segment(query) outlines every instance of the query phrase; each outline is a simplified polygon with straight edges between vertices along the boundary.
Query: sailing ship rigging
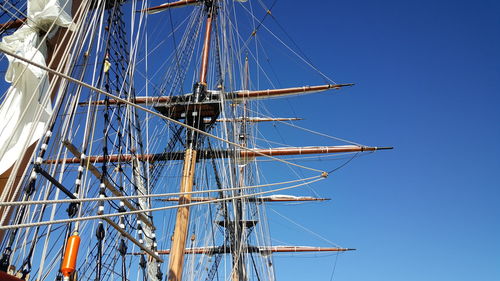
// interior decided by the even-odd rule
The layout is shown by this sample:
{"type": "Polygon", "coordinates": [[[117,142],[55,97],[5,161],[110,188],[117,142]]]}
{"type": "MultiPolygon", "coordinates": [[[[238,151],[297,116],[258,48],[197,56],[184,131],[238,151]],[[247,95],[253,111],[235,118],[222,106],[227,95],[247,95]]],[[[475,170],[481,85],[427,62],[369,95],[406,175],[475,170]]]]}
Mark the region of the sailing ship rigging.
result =
{"type": "MultiPolygon", "coordinates": [[[[325,170],[305,165],[283,156],[320,155],[350,155],[348,162],[358,155],[392,148],[367,146],[343,141],[343,145],[263,147],[256,137],[258,124],[275,123],[289,124],[300,119],[295,117],[271,116],[260,111],[261,102],[267,99],[341,90],[354,84],[338,84],[328,79],[324,84],[264,89],[252,81],[251,62],[259,74],[263,70],[249,44],[265,24],[245,6],[251,4],[241,0],[181,0],[150,7],[149,1],[45,0],[28,0],[27,5],[15,0],[10,0],[1,5],[0,45],[8,83],[0,110],[3,143],[0,149],[0,237],[1,241],[0,276],[3,280],[222,280],[274,280],[276,275],[272,259],[274,253],[319,252],[342,252],[354,249],[341,247],[275,246],[270,239],[265,206],[273,202],[319,202],[328,198],[279,194],[324,180],[336,169],[325,170]],[[275,175],[272,182],[263,179],[259,159],[269,160],[273,165],[306,171],[310,176],[275,175]],[[249,21],[254,23],[246,40],[238,30],[241,18],[235,15],[236,10],[250,14],[249,21]],[[155,53],[167,40],[158,38],[159,34],[172,41],[171,56],[155,53]],[[149,23],[162,16],[160,27],[171,26],[168,34],[157,29],[151,33],[149,23]],[[175,26],[172,19],[177,12],[182,14],[175,26]],[[156,42],[157,46],[150,48],[147,42],[156,42]]],[[[263,9],[264,19],[272,16],[270,8],[263,9]]]]}

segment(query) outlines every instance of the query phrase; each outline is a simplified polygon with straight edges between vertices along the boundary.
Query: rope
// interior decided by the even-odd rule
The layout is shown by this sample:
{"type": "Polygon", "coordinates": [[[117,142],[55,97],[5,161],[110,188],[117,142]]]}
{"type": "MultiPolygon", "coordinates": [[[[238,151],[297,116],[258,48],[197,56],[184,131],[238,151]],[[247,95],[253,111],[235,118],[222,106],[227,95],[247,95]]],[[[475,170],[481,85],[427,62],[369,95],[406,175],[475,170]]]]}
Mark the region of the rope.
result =
{"type": "Polygon", "coordinates": [[[9,206],[45,204],[75,203],[92,202],[115,200],[135,199],[142,198],[153,198],[170,196],[177,195],[199,194],[226,191],[232,191],[244,189],[252,189],[271,186],[281,185],[293,183],[301,181],[305,181],[317,179],[322,176],[314,176],[308,178],[269,184],[258,185],[241,187],[235,187],[218,189],[206,190],[202,190],[187,192],[166,193],[160,194],[135,195],[127,196],[120,196],[101,198],[92,198],[70,199],[50,200],[28,201],[6,202],[0,202],[0,206],[9,206]]]}
{"type": "Polygon", "coordinates": [[[98,93],[111,97],[117,101],[137,108],[151,114],[176,124],[187,128],[200,134],[207,136],[236,147],[247,151],[251,151],[255,153],[260,156],[267,157],[276,161],[300,168],[320,173],[324,173],[324,171],[289,162],[278,158],[261,153],[250,148],[247,148],[234,142],[224,139],[204,131],[188,125],[181,122],[177,120],[167,117],[161,114],[149,109],[112,94],[104,91],[91,85],[73,78],[70,76],[41,65],[19,56],[14,53],[8,51],[1,48],[0,47],[0,51],[4,53],[20,60],[24,61],[70,81],[78,84],[88,88],[98,93]]]}
{"type": "MultiPolygon", "coordinates": [[[[325,79],[332,82],[333,84],[337,84],[332,79],[327,76],[317,68],[301,56],[290,47],[277,36],[262,23],[262,27],[267,31],[279,42],[284,46],[292,53],[295,55],[307,65],[317,72],[319,74],[325,79]]],[[[255,18],[255,14],[254,16],[243,4],[242,6],[246,12],[247,11],[253,18],[255,18]]]]}
{"type": "MultiPolygon", "coordinates": [[[[12,173],[7,182],[3,192],[0,197],[0,201],[6,201],[5,198],[12,189],[15,179],[12,175],[16,175],[21,165],[21,161],[16,161],[13,167],[12,173]]],[[[75,32],[66,32],[62,38],[63,42],[69,35],[69,41],[68,45],[72,46],[74,41],[83,21],[81,20],[75,24],[75,32]]],[[[75,18],[78,18],[83,13],[88,12],[88,7],[85,8],[82,4],[75,14],[75,18]]],[[[67,64],[63,63],[58,66],[57,70],[53,70],[45,66],[39,65],[43,69],[50,69],[49,72],[53,71],[59,73],[67,64]]],[[[58,79],[52,79],[50,87],[48,89],[48,94],[53,92],[58,79]]],[[[0,224],[4,224],[4,223],[9,212],[8,208],[0,219],[0,224]]],[[[44,99],[40,102],[45,105],[50,102],[50,95],[45,95],[44,99]]],[[[18,198],[21,191],[21,189],[15,190],[12,198],[18,198]]],[[[60,61],[64,62],[68,60],[69,52],[66,52],[60,61]]],[[[30,64],[30,60],[16,55],[12,57],[15,57],[30,64]]],[[[36,115],[36,120],[38,120],[44,110],[40,110],[36,115]]],[[[49,33],[47,32],[39,44],[45,42],[49,33]]],[[[52,30],[55,26],[56,20],[54,20],[48,30],[52,30]]],[[[59,45],[53,53],[58,53],[63,46],[59,45]]],[[[29,145],[27,138],[24,144],[25,151],[29,145]]],[[[26,108],[21,115],[21,118],[30,109],[26,108]]],[[[30,131],[29,135],[33,134],[35,127],[32,127],[30,131]]],[[[51,61],[46,65],[51,65],[55,57],[52,57],[51,61]]],[[[27,70],[27,66],[23,69],[23,73],[27,70]]],[[[63,12],[64,8],[63,6],[59,15],[63,12]]],[[[17,79],[13,84],[19,83],[17,79]]],[[[34,94],[31,99],[35,98],[34,94]]],[[[40,48],[41,44],[37,47],[40,48]]],[[[23,75],[21,74],[19,78],[23,75]]]]}
{"type": "MultiPolygon", "coordinates": [[[[290,122],[278,120],[272,122],[278,122],[286,125],[291,127],[306,131],[307,132],[321,136],[332,139],[344,142],[355,145],[361,146],[365,146],[365,145],[358,143],[345,139],[333,136],[323,133],[306,128],[296,125],[291,122],[290,122]]],[[[261,117],[268,118],[273,118],[273,116],[263,115],[261,115],[261,117]]],[[[253,113],[258,114],[260,113],[253,110],[249,109],[247,109],[253,113]]]]}
{"type": "Polygon", "coordinates": [[[311,184],[318,181],[325,179],[321,177],[314,180],[308,182],[282,188],[250,194],[237,196],[218,199],[211,200],[203,202],[197,202],[172,206],[161,207],[153,208],[142,210],[131,211],[116,213],[101,215],[97,215],[77,218],[69,219],[63,219],[50,221],[31,223],[12,225],[0,226],[0,230],[5,229],[25,228],[45,225],[49,225],[63,223],[68,223],[99,219],[106,218],[128,215],[151,212],[162,211],[172,209],[176,209],[182,207],[189,207],[198,205],[202,205],[237,199],[241,199],[251,197],[258,195],[262,195],[296,188],[304,185],[311,184]]]}
{"type": "Polygon", "coordinates": [[[271,208],[271,212],[272,211],[281,217],[297,226],[302,229],[311,234],[330,244],[340,248],[341,246],[329,240],[318,234],[303,226],[299,224],[287,217],[281,214],[275,210],[271,208]]]}

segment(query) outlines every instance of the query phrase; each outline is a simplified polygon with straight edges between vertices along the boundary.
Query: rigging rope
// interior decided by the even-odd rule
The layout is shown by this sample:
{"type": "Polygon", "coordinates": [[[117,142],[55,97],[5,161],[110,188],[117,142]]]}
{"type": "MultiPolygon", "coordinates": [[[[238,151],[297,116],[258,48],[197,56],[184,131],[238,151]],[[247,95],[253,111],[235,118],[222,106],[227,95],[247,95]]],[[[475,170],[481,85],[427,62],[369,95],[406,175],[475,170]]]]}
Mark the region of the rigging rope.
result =
{"type": "Polygon", "coordinates": [[[153,212],[179,208],[180,207],[188,207],[199,205],[203,205],[208,204],[237,199],[249,198],[258,195],[262,195],[297,188],[301,186],[313,183],[324,179],[323,176],[315,179],[308,182],[286,187],[275,189],[268,191],[258,192],[250,194],[236,196],[210,200],[203,202],[195,202],[181,205],[161,207],[153,208],[142,210],[128,211],[119,213],[100,215],[96,215],[84,217],[69,219],[60,219],[58,220],[41,222],[12,225],[0,226],[0,229],[6,229],[23,228],[63,223],[67,223],[76,222],[99,219],[106,218],[110,218],[125,215],[153,212]]]}
{"type": "Polygon", "coordinates": [[[245,189],[252,189],[271,186],[281,185],[312,180],[317,179],[323,176],[312,176],[312,177],[293,180],[275,183],[240,187],[225,188],[221,188],[209,190],[200,190],[188,192],[179,192],[158,194],[138,195],[124,196],[120,196],[101,198],[92,198],[70,199],[30,201],[18,202],[0,202],[0,206],[32,205],[39,204],[52,204],[69,203],[73,202],[77,203],[98,201],[121,200],[127,199],[150,198],[163,197],[175,195],[201,194],[204,193],[212,193],[224,191],[231,191],[245,189]]]}
{"type": "Polygon", "coordinates": [[[320,173],[324,173],[324,171],[289,162],[284,160],[255,151],[251,148],[247,148],[238,144],[219,137],[204,131],[188,125],[174,119],[168,117],[149,109],[112,94],[104,91],[91,85],[84,82],[78,80],[67,75],[31,61],[15,54],[9,51],[0,48],[0,51],[21,60],[50,72],[70,81],[81,85],[90,89],[94,91],[105,95],[111,97],[117,101],[129,105],[146,112],[191,130],[203,135],[216,139],[220,141],[247,151],[251,151],[255,153],[260,156],[269,158],[274,160],[280,162],[293,166],[320,173]]]}

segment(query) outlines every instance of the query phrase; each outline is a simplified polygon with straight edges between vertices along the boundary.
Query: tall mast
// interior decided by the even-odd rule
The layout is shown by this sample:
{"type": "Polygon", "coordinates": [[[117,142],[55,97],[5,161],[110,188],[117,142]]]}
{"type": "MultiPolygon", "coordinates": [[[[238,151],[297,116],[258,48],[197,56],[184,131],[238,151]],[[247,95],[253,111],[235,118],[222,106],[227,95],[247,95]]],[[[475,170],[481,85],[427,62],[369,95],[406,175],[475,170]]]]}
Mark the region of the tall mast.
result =
{"type": "MultiPolygon", "coordinates": [[[[209,62],[211,32],[213,23],[213,18],[215,15],[215,6],[212,1],[206,0],[204,3],[207,14],[200,72],[199,82],[194,84],[193,91],[193,102],[195,105],[192,109],[185,112],[185,123],[193,127],[200,129],[204,129],[203,117],[200,113],[201,106],[197,106],[206,98],[207,78],[209,62]]],[[[189,206],[182,206],[177,209],[176,219],[172,241],[168,272],[168,281],[181,281],[183,272],[184,254],[186,246],[186,242],[189,226],[189,216],[190,210],[189,206]]],[[[198,138],[198,133],[192,130],[187,132],[184,156],[184,162],[180,187],[180,192],[188,194],[180,195],[179,205],[187,204],[191,202],[191,194],[196,165],[198,138]]]]}
{"type": "MultiPolygon", "coordinates": [[[[175,93],[175,95],[156,97],[143,97],[135,98],[135,92],[128,93],[127,100],[122,98],[122,92],[117,90],[117,96],[107,88],[103,91],[83,82],[83,70],[81,82],[65,75],[54,72],[51,77],[60,81],[70,81],[77,82],[80,87],[87,87],[107,97],[105,101],[86,101],[86,105],[106,105],[106,115],[110,105],[118,105],[125,104],[132,109],[145,109],[140,104],[150,106],[167,117],[166,126],[157,128],[175,131],[175,136],[168,140],[164,153],[157,147],[152,147],[152,153],[138,148],[141,138],[139,126],[133,130],[135,120],[131,113],[123,124],[120,118],[124,115],[117,114],[120,126],[117,131],[118,146],[109,140],[106,132],[104,136],[104,146],[102,156],[95,155],[87,156],[84,149],[86,145],[82,145],[82,153],[68,147],[73,144],[68,141],[64,144],[75,157],[71,158],[62,158],[58,156],[48,160],[41,157],[37,158],[37,168],[42,164],[46,166],[63,162],[73,169],[68,172],[76,174],[76,167],[68,164],[80,163],[78,170],[78,186],[83,181],[79,179],[84,179],[83,183],[89,185],[83,185],[82,190],[78,198],[62,185],[64,177],[69,174],[61,172],[60,182],[52,178],[47,177],[48,183],[46,187],[47,198],[49,198],[49,192],[56,187],[72,199],[82,199],[96,190],[90,187],[97,187],[92,180],[85,175],[81,176],[83,171],[88,170],[100,180],[99,201],[99,208],[98,215],[103,215],[105,201],[109,204],[110,210],[114,209],[121,213],[111,213],[101,217],[87,216],[84,208],[78,219],[77,226],[81,220],[92,220],[98,217],[101,228],[103,222],[108,222],[108,227],[115,236],[108,236],[105,242],[103,234],[95,234],[98,238],[98,244],[96,267],[96,280],[104,279],[108,276],[124,279],[136,276],[132,268],[127,268],[126,255],[136,255],[136,257],[130,256],[130,266],[141,257],[139,265],[143,270],[144,281],[163,280],[159,265],[164,262],[160,255],[169,255],[168,271],[167,276],[169,281],[181,281],[185,279],[191,279],[202,280],[201,277],[207,276],[205,281],[214,280],[215,275],[218,280],[223,273],[218,269],[221,256],[226,255],[231,271],[226,273],[231,275],[231,281],[244,281],[256,279],[261,280],[260,275],[266,275],[272,279],[274,272],[271,257],[271,253],[300,252],[341,252],[353,250],[348,248],[296,246],[261,246],[260,242],[268,240],[267,237],[260,237],[255,226],[260,218],[260,214],[252,211],[258,211],[257,206],[266,202],[321,201],[325,198],[299,197],[285,195],[263,196],[258,197],[247,189],[252,188],[253,168],[252,162],[257,157],[270,156],[274,158],[293,155],[305,155],[335,153],[352,153],[385,149],[389,148],[366,147],[357,145],[337,146],[294,147],[272,148],[253,148],[255,144],[249,136],[252,130],[250,122],[277,121],[291,120],[288,118],[251,117],[252,111],[247,105],[253,100],[302,94],[306,94],[341,88],[352,84],[333,84],[264,90],[250,90],[249,83],[249,71],[248,58],[245,58],[244,67],[239,69],[238,74],[243,76],[241,89],[231,89],[230,93],[224,90],[224,82],[216,89],[208,89],[216,83],[211,72],[209,80],[209,67],[214,67],[210,63],[210,50],[212,39],[215,47],[225,47],[226,41],[219,46],[217,39],[219,28],[218,21],[219,7],[221,16],[225,15],[224,6],[216,6],[224,0],[173,0],[173,2],[144,10],[146,12],[156,13],[166,9],[190,5],[197,5],[202,6],[187,21],[194,26],[188,25],[182,43],[186,39],[192,41],[184,46],[180,44],[182,52],[177,68],[182,70],[180,77],[175,76],[175,80],[170,80],[170,71],[166,81],[167,85],[179,85],[185,82],[185,74],[189,67],[184,69],[183,65],[190,65],[192,52],[197,44],[201,44],[201,52],[197,52],[201,59],[201,65],[196,76],[191,83],[195,82],[191,93],[175,93]],[[157,161],[178,161],[173,165],[183,163],[181,178],[179,184],[180,196],[175,198],[167,198],[162,201],[177,202],[176,214],[170,249],[158,251],[152,221],[153,211],[161,211],[152,207],[150,200],[157,195],[150,196],[150,187],[156,186],[156,179],[170,183],[172,174],[152,169],[158,167],[153,165],[157,161]],[[204,143],[205,132],[209,132],[215,122],[230,122],[234,124],[223,123],[223,129],[229,137],[227,143],[231,145],[224,145],[211,148],[210,142],[204,143]],[[192,196],[195,174],[197,180],[203,176],[207,178],[200,181],[207,184],[216,182],[219,189],[219,198],[192,196]],[[193,278],[188,278],[191,265],[188,258],[190,254],[198,254],[207,255],[199,258],[200,263],[206,261],[207,256],[211,257],[215,256],[215,262],[209,258],[207,262],[212,263],[212,269],[206,268],[206,272],[201,268],[193,278]],[[202,247],[188,242],[189,231],[198,231],[199,227],[205,231],[212,231],[212,237],[208,237],[208,232],[206,238],[212,240],[199,240],[207,243],[202,247]],[[195,202],[200,202],[209,208],[210,213],[206,212],[207,221],[203,221],[201,227],[194,210],[190,210],[189,204],[195,202]],[[226,228],[224,244],[208,246],[209,242],[215,244],[222,240],[219,234],[215,234],[215,224],[226,228]],[[215,178],[211,178],[212,172],[207,170],[202,172],[196,168],[205,170],[204,162],[197,165],[199,159],[208,159],[212,161],[215,178]],[[127,218],[135,212],[138,217],[138,227],[134,228],[127,218]],[[215,159],[228,159],[220,161],[223,172],[230,174],[230,178],[222,177],[215,159]],[[218,118],[222,110],[233,111],[231,118],[218,118]],[[105,198],[105,188],[115,195],[125,198],[105,198]],[[120,149],[109,151],[116,154],[108,154],[107,149],[107,143],[113,144],[120,149]],[[138,252],[132,253],[127,251],[127,244],[134,244],[138,252]],[[214,216],[211,212],[216,208],[211,208],[208,204],[222,204],[222,208],[217,209],[214,216]],[[118,252],[121,256],[121,262],[116,260],[119,256],[114,251],[114,242],[119,242],[118,252]],[[127,142],[122,142],[121,132],[129,132],[129,138],[127,142]],[[129,187],[135,189],[138,196],[128,196],[129,187]],[[258,267],[253,258],[257,258],[257,262],[264,260],[263,268],[258,267]],[[97,163],[103,163],[101,174],[96,166],[97,163]],[[252,246],[252,236],[258,238],[257,244],[252,246]],[[111,200],[119,200],[120,204],[118,209],[111,200]],[[129,233],[129,229],[135,229],[137,236],[129,233]],[[122,265],[121,274],[116,270],[117,266],[122,265]],[[232,208],[228,213],[227,206],[231,202],[232,208]],[[113,172],[107,172],[108,167],[114,167],[113,172]],[[195,216],[190,223],[190,211],[195,216]],[[224,218],[222,222],[209,220],[224,218]],[[186,262],[186,274],[184,277],[184,262],[186,262]],[[150,182],[150,173],[154,183],[150,182]],[[126,212],[125,205],[131,212],[126,212]],[[127,155],[121,152],[128,150],[127,155]],[[231,169],[224,171],[227,166],[231,169]],[[182,132],[186,131],[185,138],[182,132]],[[147,171],[151,167],[152,172],[147,171]],[[169,179],[163,179],[166,175],[169,179]],[[184,53],[189,56],[183,57],[184,53]],[[172,122],[173,120],[182,122],[172,122]],[[146,264],[145,256],[148,260],[146,264]]],[[[49,227],[44,233],[43,225],[64,222],[56,212],[56,202],[50,202],[54,207],[54,221],[48,221],[41,211],[40,223],[31,224],[34,220],[29,221],[30,225],[23,225],[11,226],[23,228],[36,225],[37,229],[34,235],[31,235],[30,228],[26,228],[25,234],[11,235],[21,244],[23,237],[26,243],[32,237],[31,248],[46,237],[43,253],[49,249],[49,235],[53,235],[50,246],[55,247],[59,243],[71,245],[71,243],[63,241],[52,232],[58,229],[49,227]],[[38,236],[38,228],[43,232],[38,236]]],[[[65,48],[60,52],[53,52],[49,41],[49,55],[46,62],[50,68],[59,70],[66,63],[62,56],[65,48]]],[[[50,277],[49,273],[58,274],[50,264],[50,269],[43,269],[45,260],[57,261],[57,255],[53,254],[54,259],[49,259],[51,250],[48,255],[42,254],[29,255],[28,261],[40,257],[44,260],[38,270],[39,276],[50,277]]],[[[93,274],[88,275],[91,270],[86,270],[94,265],[91,260],[87,259],[77,267],[75,253],[72,265],[64,268],[76,269],[82,275],[81,279],[94,278],[93,274]]],[[[102,4],[106,6],[113,4],[108,0],[101,2],[94,0],[87,1],[79,0],[64,0],[76,2],[82,1],[92,7],[102,4]]],[[[61,129],[69,134],[75,132],[71,141],[79,136],[71,123],[67,130],[61,129]]],[[[89,247],[87,253],[87,257],[94,257],[96,247],[92,248],[92,243],[86,243],[89,247]]],[[[227,75],[233,74],[233,72],[225,73],[226,70],[221,64],[220,74],[221,81],[227,75]]],[[[89,141],[93,142],[97,140],[98,134],[89,137],[85,136],[85,144],[89,141]]],[[[17,261],[24,256],[23,249],[16,249],[17,261]]],[[[30,204],[47,204],[48,202],[21,202],[26,206],[30,204]]],[[[94,202],[94,198],[80,200],[80,207],[85,202],[94,202]]],[[[104,130],[114,124],[108,121],[102,126],[104,130]]],[[[207,197],[215,194],[214,190],[203,190],[207,192],[207,197]]],[[[227,60],[217,60],[212,58],[217,66],[221,61],[227,64],[227,60]]],[[[99,127],[87,126],[85,130],[101,129],[99,127]]],[[[6,279],[0,269],[0,281],[6,279]]],[[[160,133],[152,133],[153,138],[164,132],[160,129],[160,133]]],[[[96,153],[96,148],[88,149],[89,153],[96,153]]],[[[29,207],[28,211],[36,211],[38,207],[29,207]]],[[[77,281],[79,275],[74,275],[70,279],[77,281]]],[[[61,45],[66,46],[68,41],[59,41],[61,45]]],[[[75,107],[79,100],[75,98],[72,102],[75,107]]],[[[10,27],[18,23],[14,22],[4,25],[10,27]]],[[[131,65],[135,60],[124,59],[131,65]]],[[[140,33],[142,29],[137,31],[137,38],[141,38],[140,33]]],[[[148,84],[150,76],[146,73],[145,77],[148,84]]],[[[72,223],[68,219],[68,233],[72,223]]],[[[224,33],[224,39],[233,39],[224,33]]],[[[29,158],[30,152],[25,152],[25,158],[29,158]]],[[[166,233],[172,230],[171,226],[165,229],[166,233]]],[[[153,117],[152,110],[145,110],[153,117]]],[[[172,35],[176,32],[172,23],[172,35]]],[[[54,95],[57,91],[51,91],[47,93],[54,95]]],[[[220,20],[223,28],[226,21],[220,20]]],[[[88,236],[85,241],[94,241],[88,236]]],[[[247,0],[233,0],[241,3],[247,0]]],[[[171,67],[172,74],[178,74],[171,67]]],[[[327,172],[323,172],[322,176],[326,178],[327,172]]],[[[85,226],[81,225],[82,235],[85,226]]],[[[228,40],[228,45],[235,42],[228,40]]],[[[134,81],[132,74],[129,81],[134,81]]],[[[60,28],[59,33],[66,32],[60,28]]],[[[99,56],[96,52],[96,63],[99,56]]],[[[65,199],[58,202],[69,202],[65,199]]],[[[106,63],[110,63],[106,55],[106,63]]],[[[226,69],[232,70],[232,65],[226,69]]],[[[85,124],[91,124],[88,119],[85,124]]],[[[64,232],[61,226],[60,234],[64,232]]],[[[65,274],[67,280],[70,274],[65,274]]],[[[140,271],[136,277],[140,278],[140,271]]],[[[234,55],[240,57],[241,53],[234,55]]],[[[5,28],[0,24],[0,29],[5,28]]],[[[53,84],[58,84],[55,79],[53,84]]],[[[134,26],[134,18],[131,25],[134,26]]],[[[147,36],[145,41],[149,43],[147,36]]],[[[261,230],[266,231],[265,226],[261,230]]],[[[222,142],[221,138],[215,137],[222,142]]],[[[35,169],[38,174],[42,173],[35,169]]],[[[95,25],[99,28],[103,26],[95,25]]],[[[85,56],[89,56],[88,51],[85,56]]],[[[134,57],[138,54],[134,52],[134,57]]],[[[159,114],[154,114],[157,118],[159,114]]],[[[76,120],[75,128],[78,124],[76,120]]],[[[147,134],[149,138],[149,128],[147,134]]],[[[48,146],[43,142],[43,146],[48,146]]],[[[195,186],[195,190],[200,189],[195,186]]],[[[277,190],[269,190],[273,192],[277,190]]]]}
{"type": "MultiPolygon", "coordinates": [[[[233,235],[233,249],[232,254],[233,262],[232,281],[243,281],[247,280],[245,257],[245,251],[247,238],[244,220],[244,215],[242,203],[242,199],[238,198],[239,199],[233,199],[233,203],[235,207],[233,227],[234,232],[233,235]]],[[[241,146],[245,148],[247,147],[247,131],[246,127],[247,109],[247,102],[245,98],[243,101],[242,123],[235,123],[235,129],[236,136],[239,141],[241,146]]],[[[245,185],[245,159],[240,159],[240,157],[235,157],[236,161],[240,161],[238,167],[238,172],[237,176],[238,180],[238,187],[243,188],[245,185]]],[[[244,73],[243,90],[248,90],[249,78],[249,73],[248,58],[245,58],[244,73]]],[[[242,191],[240,189],[234,191],[234,196],[236,197],[241,195],[242,191]]]]}

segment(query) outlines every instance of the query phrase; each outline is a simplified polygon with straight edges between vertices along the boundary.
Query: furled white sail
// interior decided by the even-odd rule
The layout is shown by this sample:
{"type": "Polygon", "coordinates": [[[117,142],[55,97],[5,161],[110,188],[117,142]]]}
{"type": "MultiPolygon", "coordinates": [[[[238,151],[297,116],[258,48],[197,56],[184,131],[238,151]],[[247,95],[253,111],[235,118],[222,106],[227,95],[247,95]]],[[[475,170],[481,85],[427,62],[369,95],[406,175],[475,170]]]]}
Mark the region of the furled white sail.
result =
{"type": "MultiPolygon", "coordinates": [[[[4,79],[11,84],[4,100],[0,107],[0,175],[8,169],[22,156],[24,150],[42,137],[44,129],[52,113],[48,77],[46,71],[17,59],[8,56],[9,65],[4,79]]],[[[46,65],[46,45],[44,36],[47,31],[56,32],[57,26],[69,28],[72,22],[71,17],[65,10],[70,9],[66,0],[29,0],[28,5],[28,18],[25,24],[14,33],[3,38],[0,47],[42,65],[46,65]]]]}

